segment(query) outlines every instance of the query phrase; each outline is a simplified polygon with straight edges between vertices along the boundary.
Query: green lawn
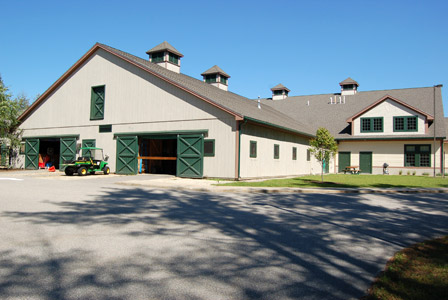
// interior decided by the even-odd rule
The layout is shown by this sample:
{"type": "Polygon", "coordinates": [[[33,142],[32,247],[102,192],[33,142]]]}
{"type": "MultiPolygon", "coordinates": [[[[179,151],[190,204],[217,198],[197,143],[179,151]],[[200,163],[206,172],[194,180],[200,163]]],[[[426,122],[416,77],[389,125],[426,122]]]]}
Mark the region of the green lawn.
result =
{"type": "Polygon", "coordinates": [[[243,181],[224,184],[221,185],[230,186],[268,187],[303,187],[348,188],[402,188],[406,187],[415,188],[448,188],[448,178],[436,177],[436,178],[424,176],[400,175],[354,175],[330,174],[324,176],[324,181],[322,184],[320,175],[307,176],[285,179],[277,179],[254,182],[247,182],[243,181]]]}
{"type": "Polygon", "coordinates": [[[377,278],[369,290],[369,294],[361,299],[364,300],[435,300],[448,299],[448,236],[445,237],[420,243],[400,251],[388,262],[384,271],[377,278]]]}

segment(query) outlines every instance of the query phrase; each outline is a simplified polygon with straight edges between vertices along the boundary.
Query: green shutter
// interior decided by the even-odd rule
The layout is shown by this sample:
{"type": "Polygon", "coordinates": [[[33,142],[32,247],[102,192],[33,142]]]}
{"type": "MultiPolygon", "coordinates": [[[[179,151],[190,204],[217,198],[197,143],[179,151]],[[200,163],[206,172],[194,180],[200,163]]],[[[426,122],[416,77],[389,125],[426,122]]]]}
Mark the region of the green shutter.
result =
{"type": "Polygon", "coordinates": [[[203,135],[201,134],[199,135],[178,135],[177,152],[177,177],[203,178],[203,149],[204,151],[203,142],[203,135]]]}
{"type": "MultiPolygon", "coordinates": [[[[94,139],[87,139],[82,141],[82,147],[96,147],[96,140],[94,139]]],[[[85,157],[91,157],[91,150],[88,150],[84,149],[83,151],[82,149],[82,156],[85,157]]]]}
{"type": "Polygon", "coordinates": [[[99,120],[104,119],[105,97],[105,86],[100,86],[96,87],[92,87],[91,96],[91,112],[90,119],[93,120],[99,120]]]}
{"type": "Polygon", "coordinates": [[[66,137],[64,138],[60,138],[60,170],[64,170],[66,165],[67,164],[75,160],[76,160],[76,141],[77,141],[75,137],[66,137]]]}
{"type": "Polygon", "coordinates": [[[338,172],[343,172],[344,170],[347,166],[351,166],[351,153],[349,152],[339,152],[338,159],[338,172]]]}
{"type": "Polygon", "coordinates": [[[39,139],[26,139],[25,142],[25,169],[38,169],[39,155],[39,148],[40,142],[39,144],[39,139]]]}
{"type": "Polygon", "coordinates": [[[138,164],[138,151],[139,149],[138,144],[138,140],[137,136],[121,136],[123,137],[117,136],[117,148],[116,173],[119,174],[132,175],[137,174],[138,170],[137,166],[138,164]]]}

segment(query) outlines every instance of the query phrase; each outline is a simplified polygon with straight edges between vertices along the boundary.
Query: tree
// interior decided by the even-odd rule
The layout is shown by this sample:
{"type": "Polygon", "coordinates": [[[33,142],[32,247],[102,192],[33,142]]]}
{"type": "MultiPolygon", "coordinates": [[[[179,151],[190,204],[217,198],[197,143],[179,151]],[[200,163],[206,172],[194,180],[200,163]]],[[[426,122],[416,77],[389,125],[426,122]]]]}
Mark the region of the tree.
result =
{"type": "Polygon", "coordinates": [[[13,149],[20,147],[22,130],[17,129],[20,123],[17,118],[27,109],[29,105],[29,101],[27,97],[22,94],[13,99],[12,96],[9,92],[9,88],[5,86],[0,75],[0,144],[9,149],[9,156],[11,160],[11,154],[13,149]]]}
{"type": "Polygon", "coordinates": [[[324,164],[330,162],[331,157],[335,156],[338,148],[333,136],[329,132],[326,128],[319,128],[316,133],[316,137],[310,141],[310,147],[311,145],[310,151],[313,155],[319,162],[321,165],[321,179],[323,183],[324,164]]]}

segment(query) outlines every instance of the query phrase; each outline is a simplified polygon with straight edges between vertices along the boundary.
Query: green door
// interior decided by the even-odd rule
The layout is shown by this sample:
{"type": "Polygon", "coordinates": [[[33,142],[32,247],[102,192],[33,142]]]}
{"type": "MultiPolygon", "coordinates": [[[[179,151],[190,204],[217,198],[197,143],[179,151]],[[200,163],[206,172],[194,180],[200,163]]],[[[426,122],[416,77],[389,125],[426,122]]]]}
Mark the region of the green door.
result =
{"type": "Polygon", "coordinates": [[[202,178],[203,174],[203,135],[201,134],[199,135],[178,135],[177,150],[177,176],[180,177],[198,178],[202,178]]]}
{"type": "Polygon", "coordinates": [[[25,169],[38,169],[39,155],[39,139],[26,139],[25,142],[25,169]]]}
{"type": "Polygon", "coordinates": [[[75,137],[63,137],[65,138],[60,138],[60,170],[64,170],[65,169],[65,165],[70,162],[76,160],[76,141],[77,141],[75,137]]]}
{"type": "Polygon", "coordinates": [[[362,174],[363,173],[372,173],[372,152],[360,152],[359,168],[362,174]]]}
{"type": "MultiPolygon", "coordinates": [[[[89,139],[85,140],[82,140],[82,147],[96,147],[96,140],[94,139],[89,139]]],[[[91,150],[83,150],[82,152],[82,156],[85,157],[91,157],[91,150]]]]}
{"type": "Polygon", "coordinates": [[[122,136],[124,137],[117,136],[117,147],[116,174],[124,174],[128,175],[137,174],[138,168],[137,169],[138,163],[138,151],[139,149],[138,144],[138,140],[137,136],[122,136]]]}
{"type": "Polygon", "coordinates": [[[347,166],[351,166],[351,153],[349,152],[339,152],[338,157],[338,172],[343,172],[344,170],[347,166]]]}

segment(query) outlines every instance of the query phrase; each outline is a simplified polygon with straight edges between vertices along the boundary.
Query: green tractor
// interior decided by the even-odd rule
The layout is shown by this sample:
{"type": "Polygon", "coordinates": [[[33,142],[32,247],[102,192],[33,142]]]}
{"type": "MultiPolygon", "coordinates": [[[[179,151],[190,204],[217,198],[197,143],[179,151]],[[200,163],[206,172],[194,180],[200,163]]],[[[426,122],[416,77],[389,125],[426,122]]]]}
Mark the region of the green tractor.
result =
{"type": "Polygon", "coordinates": [[[79,149],[82,150],[83,156],[79,156],[76,161],[71,161],[66,163],[64,171],[67,176],[71,176],[76,173],[80,176],[84,176],[88,174],[95,174],[95,172],[102,172],[106,175],[110,174],[110,169],[107,162],[108,156],[104,158],[103,153],[103,149],[94,147],[83,147],[79,149]]]}

